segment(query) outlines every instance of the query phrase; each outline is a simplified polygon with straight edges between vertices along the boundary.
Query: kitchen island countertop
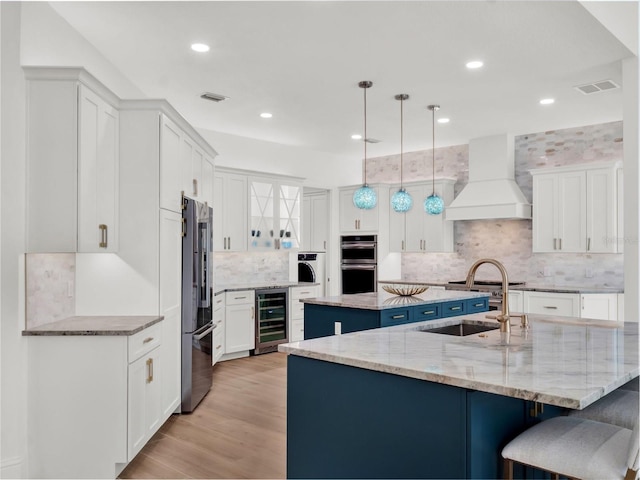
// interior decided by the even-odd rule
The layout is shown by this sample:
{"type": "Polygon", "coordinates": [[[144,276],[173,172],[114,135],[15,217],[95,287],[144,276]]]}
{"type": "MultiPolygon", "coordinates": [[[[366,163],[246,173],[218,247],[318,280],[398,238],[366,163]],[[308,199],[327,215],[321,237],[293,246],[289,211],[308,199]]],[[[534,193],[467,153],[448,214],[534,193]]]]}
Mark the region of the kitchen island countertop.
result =
{"type": "MultiPolygon", "coordinates": [[[[512,319],[512,332],[507,343],[498,330],[462,337],[422,332],[420,328],[454,324],[461,320],[457,317],[313,339],[279,346],[280,351],[299,356],[438,383],[574,409],[582,409],[638,375],[638,323],[586,320],[577,318],[529,315],[530,329],[522,330],[517,319],[512,319]]],[[[481,314],[463,315],[464,319],[496,323],[481,314]]]]}

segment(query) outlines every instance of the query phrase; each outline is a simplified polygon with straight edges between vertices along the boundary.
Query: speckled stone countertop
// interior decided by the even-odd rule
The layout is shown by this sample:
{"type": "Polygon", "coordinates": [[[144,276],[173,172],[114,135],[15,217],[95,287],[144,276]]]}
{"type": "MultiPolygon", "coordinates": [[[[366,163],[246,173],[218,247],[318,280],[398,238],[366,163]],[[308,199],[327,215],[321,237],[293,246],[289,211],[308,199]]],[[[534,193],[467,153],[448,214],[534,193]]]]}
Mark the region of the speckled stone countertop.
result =
{"type": "MultiPolygon", "coordinates": [[[[605,287],[583,286],[562,286],[538,284],[528,283],[521,285],[514,285],[509,287],[510,290],[519,291],[534,291],[558,293],[596,294],[606,294],[611,293],[613,294],[624,293],[624,288],[618,287],[605,287]]],[[[466,286],[457,284],[452,285],[446,282],[426,282],[407,280],[393,280],[391,281],[379,281],[379,284],[383,283],[414,284],[420,284],[444,287],[450,289],[465,290],[466,286]]]]}
{"type": "Polygon", "coordinates": [[[465,388],[575,409],[582,409],[628,381],[639,376],[638,338],[638,322],[612,322],[537,315],[529,315],[530,329],[520,329],[519,319],[512,319],[512,332],[508,340],[497,330],[461,337],[425,332],[420,328],[455,324],[462,318],[477,322],[496,324],[482,313],[463,316],[325,337],[279,345],[279,350],[290,354],[465,388]]]}
{"type": "Polygon", "coordinates": [[[394,308],[405,305],[422,305],[475,298],[481,298],[490,296],[485,292],[478,292],[435,290],[430,289],[421,294],[407,297],[394,295],[383,291],[372,293],[366,293],[314,298],[300,299],[303,303],[351,308],[371,310],[380,310],[394,308]]]}
{"type": "Polygon", "coordinates": [[[164,316],[74,316],[47,324],[41,325],[21,332],[23,336],[130,336],[150,326],[163,320],[164,316]]]}
{"type": "Polygon", "coordinates": [[[263,283],[243,283],[235,284],[215,285],[214,290],[214,296],[229,291],[253,290],[260,289],[282,288],[295,287],[316,286],[320,283],[302,282],[277,282],[267,283],[261,282],[263,283]]]}

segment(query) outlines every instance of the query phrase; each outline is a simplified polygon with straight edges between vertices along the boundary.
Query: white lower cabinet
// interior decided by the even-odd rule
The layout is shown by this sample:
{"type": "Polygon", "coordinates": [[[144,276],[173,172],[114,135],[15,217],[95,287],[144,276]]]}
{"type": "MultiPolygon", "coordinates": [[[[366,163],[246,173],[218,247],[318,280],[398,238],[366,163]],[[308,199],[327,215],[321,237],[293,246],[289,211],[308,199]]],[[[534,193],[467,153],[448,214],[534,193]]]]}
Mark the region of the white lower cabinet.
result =
{"type": "Polygon", "coordinates": [[[580,317],[581,310],[580,307],[580,295],[577,293],[565,293],[526,291],[524,293],[524,309],[525,313],[563,316],[580,317]]]}
{"type": "Polygon", "coordinates": [[[509,290],[508,295],[509,311],[513,313],[520,312],[524,312],[524,292],[515,290],[509,290]]]}
{"type": "Polygon", "coordinates": [[[618,294],[581,294],[581,317],[586,318],[617,321],[618,319],[618,294]]]}
{"type": "Polygon", "coordinates": [[[294,342],[304,340],[304,305],[300,300],[304,298],[313,298],[318,296],[318,286],[306,286],[302,287],[290,287],[289,326],[289,341],[294,342]]]}
{"type": "Polygon", "coordinates": [[[213,317],[215,328],[213,332],[213,346],[212,365],[214,365],[222,356],[225,352],[225,325],[226,309],[225,294],[223,293],[214,296],[213,317]]]}
{"type": "Polygon", "coordinates": [[[28,336],[28,430],[30,449],[28,463],[28,477],[35,478],[116,478],[168,417],[163,414],[161,386],[164,379],[162,351],[162,321],[133,335],[45,336],[28,336]]]}
{"type": "Polygon", "coordinates": [[[253,290],[245,290],[243,291],[236,291],[226,292],[225,321],[225,354],[236,354],[242,352],[247,352],[255,348],[255,294],[253,290]]]}

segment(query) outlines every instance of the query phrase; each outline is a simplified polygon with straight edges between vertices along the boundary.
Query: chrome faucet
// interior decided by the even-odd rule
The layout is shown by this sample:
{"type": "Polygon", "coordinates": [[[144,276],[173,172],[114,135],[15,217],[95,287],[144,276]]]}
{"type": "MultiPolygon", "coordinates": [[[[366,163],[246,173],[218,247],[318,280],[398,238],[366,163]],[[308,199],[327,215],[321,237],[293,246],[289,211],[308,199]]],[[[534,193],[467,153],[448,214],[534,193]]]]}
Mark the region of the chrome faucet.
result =
{"type": "MultiPolygon", "coordinates": [[[[466,280],[466,287],[469,288],[473,287],[476,271],[483,264],[492,264],[500,271],[502,279],[502,309],[500,314],[496,315],[487,315],[486,318],[495,319],[500,323],[500,332],[505,333],[510,333],[510,320],[509,307],[508,286],[509,284],[507,271],[502,263],[494,259],[485,258],[477,261],[470,267],[466,280]]],[[[528,320],[526,314],[511,315],[522,319],[521,327],[528,328],[528,320]]]]}

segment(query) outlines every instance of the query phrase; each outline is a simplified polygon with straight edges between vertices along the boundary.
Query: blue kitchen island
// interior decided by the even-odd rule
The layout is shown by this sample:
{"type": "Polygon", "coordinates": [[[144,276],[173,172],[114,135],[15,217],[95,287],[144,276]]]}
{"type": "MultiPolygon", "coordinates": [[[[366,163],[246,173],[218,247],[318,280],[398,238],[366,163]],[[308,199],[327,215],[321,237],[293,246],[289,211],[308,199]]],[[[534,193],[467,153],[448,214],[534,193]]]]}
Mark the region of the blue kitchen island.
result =
{"type": "Polygon", "coordinates": [[[341,333],[345,333],[418,322],[486,311],[488,311],[489,293],[430,289],[416,296],[399,296],[390,294],[383,291],[370,293],[353,294],[328,297],[301,299],[304,305],[304,340],[341,333]]]}
{"type": "MultiPolygon", "coordinates": [[[[485,319],[485,313],[460,316],[330,336],[281,345],[279,349],[288,353],[287,408],[287,478],[502,478],[501,449],[508,441],[537,421],[564,413],[568,409],[582,409],[638,375],[638,324],[531,315],[529,329],[520,329],[519,321],[513,321],[511,335],[501,334],[497,329],[465,336],[454,336],[430,332],[432,328],[464,323],[497,327],[497,322],[485,319]]],[[[533,474],[521,471],[516,476],[533,474]]]]}

